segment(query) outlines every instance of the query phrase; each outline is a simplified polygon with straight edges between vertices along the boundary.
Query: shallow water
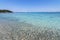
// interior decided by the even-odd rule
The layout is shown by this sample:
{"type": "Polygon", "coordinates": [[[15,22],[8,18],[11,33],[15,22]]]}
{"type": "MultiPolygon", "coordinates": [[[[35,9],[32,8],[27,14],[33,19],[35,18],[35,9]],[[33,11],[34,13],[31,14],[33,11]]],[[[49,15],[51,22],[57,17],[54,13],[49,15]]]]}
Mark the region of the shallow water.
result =
{"type": "MultiPolygon", "coordinates": [[[[60,40],[59,36],[60,37],[60,13],[59,12],[20,12],[20,13],[10,13],[10,14],[7,13],[7,14],[0,14],[0,33],[5,34],[5,36],[3,35],[4,38],[6,36],[6,37],[10,35],[10,36],[13,35],[13,39],[11,37],[9,37],[11,40],[60,40]],[[19,36],[19,38],[16,37],[19,36]],[[10,32],[11,34],[9,34],[10,32]],[[9,34],[9,35],[8,34],[9,34]],[[16,38],[16,39],[15,39],[16,38]],[[20,39],[19,39],[20,38],[20,39]]],[[[1,40],[3,40],[3,38],[1,40]]],[[[2,37],[2,36],[1,37],[2,37]]],[[[9,40],[9,39],[8,40],[9,40]]]]}
{"type": "Polygon", "coordinates": [[[49,27],[53,27],[60,28],[60,13],[58,12],[49,12],[51,13],[47,12],[20,12],[22,13],[17,13],[5,14],[0,14],[0,19],[2,19],[12,21],[24,22],[37,26],[47,27],[45,26],[49,27]]]}

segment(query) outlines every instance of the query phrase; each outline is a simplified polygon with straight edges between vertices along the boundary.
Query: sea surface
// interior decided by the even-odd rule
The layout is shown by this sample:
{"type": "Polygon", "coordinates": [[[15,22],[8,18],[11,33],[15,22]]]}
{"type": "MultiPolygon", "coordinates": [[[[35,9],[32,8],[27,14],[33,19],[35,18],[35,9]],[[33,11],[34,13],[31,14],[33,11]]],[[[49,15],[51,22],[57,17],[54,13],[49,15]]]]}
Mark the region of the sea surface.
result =
{"type": "MultiPolygon", "coordinates": [[[[2,23],[4,25],[5,23],[8,24],[8,22],[13,22],[13,23],[11,23],[11,25],[14,24],[17,27],[17,25],[16,24],[19,24],[20,26],[19,27],[22,27],[20,24],[22,24],[23,25],[24,24],[23,28],[22,28],[23,30],[27,30],[28,29],[28,30],[31,30],[32,29],[32,32],[34,29],[37,29],[35,30],[36,31],[36,33],[39,33],[41,30],[48,30],[46,32],[44,31],[45,33],[43,33],[43,31],[42,31],[40,36],[43,35],[42,38],[40,37],[40,39],[38,38],[37,39],[32,38],[32,39],[29,40],[37,40],[38,39],[39,40],[41,39],[41,40],[60,40],[59,36],[60,37],[60,12],[16,12],[16,13],[5,13],[5,14],[3,13],[0,14],[0,24],[2,23]],[[46,37],[46,39],[44,39],[44,37],[46,37]],[[26,29],[24,29],[25,27],[26,29]],[[47,37],[46,35],[48,35],[47,37]],[[58,35],[57,37],[56,35],[58,35]],[[49,36],[51,36],[50,38],[49,36]],[[37,32],[38,29],[38,32],[37,32]],[[26,26],[28,26],[26,27],[26,26]],[[29,27],[27,28],[27,27],[29,27]],[[45,34],[46,33],[46,35],[45,34]],[[45,36],[43,37],[43,36],[45,36]],[[31,28],[30,28],[31,27],[31,28]],[[30,29],[29,29],[30,28],[30,29]],[[51,32],[52,32],[52,33],[51,32]],[[50,33],[51,33],[51,34],[50,33]],[[55,36],[54,35],[55,35],[55,36]],[[43,39],[42,38],[43,38],[43,39]]],[[[18,28],[15,28],[14,26],[13,28],[15,28],[14,30],[17,30],[18,28]]],[[[23,40],[22,38],[21,40],[23,40]]],[[[27,38],[26,40],[28,40],[27,38]]],[[[9,26],[12,27],[12,26],[9,26]]],[[[5,25],[6,26],[6,25],[5,25]]],[[[30,32],[30,31],[29,32],[30,32]]],[[[33,36],[33,35],[32,36],[33,36]]]]}
{"type": "Polygon", "coordinates": [[[4,13],[6,14],[2,13],[4,14],[0,14],[0,20],[5,20],[12,21],[25,22],[29,24],[31,24],[37,26],[47,27],[51,27],[54,28],[52,27],[60,28],[60,13],[58,12],[22,12],[18,13],[9,13],[11,14],[7,13],[8,14],[4,13]]]}

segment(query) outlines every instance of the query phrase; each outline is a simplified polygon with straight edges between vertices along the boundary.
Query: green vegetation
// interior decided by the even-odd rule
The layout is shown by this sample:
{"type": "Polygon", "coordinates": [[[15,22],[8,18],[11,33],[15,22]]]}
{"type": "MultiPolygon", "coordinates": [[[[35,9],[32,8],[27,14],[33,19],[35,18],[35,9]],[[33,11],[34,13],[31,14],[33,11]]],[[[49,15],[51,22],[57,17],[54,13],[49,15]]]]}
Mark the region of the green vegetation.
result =
{"type": "Polygon", "coordinates": [[[12,13],[12,11],[8,10],[0,10],[0,13],[12,13]]]}

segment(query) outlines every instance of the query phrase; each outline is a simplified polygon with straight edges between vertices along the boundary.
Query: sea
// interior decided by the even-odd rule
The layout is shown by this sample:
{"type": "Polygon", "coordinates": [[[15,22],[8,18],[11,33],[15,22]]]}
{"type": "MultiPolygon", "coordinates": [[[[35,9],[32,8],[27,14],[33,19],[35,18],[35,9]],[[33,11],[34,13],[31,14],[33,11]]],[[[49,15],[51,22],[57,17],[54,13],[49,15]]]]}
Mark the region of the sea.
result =
{"type": "Polygon", "coordinates": [[[45,27],[43,26],[48,27],[53,27],[60,28],[60,12],[19,12],[17,13],[7,13],[3,14],[5,13],[0,14],[0,20],[5,20],[12,21],[25,22],[29,24],[35,25],[36,26],[40,26],[45,27]]]}
{"type": "MultiPolygon", "coordinates": [[[[26,24],[28,24],[29,27],[29,24],[34,26],[31,26],[31,27],[37,28],[37,30],[39,30],[39,31],[43,29],[44,30],[45,29],[47,30],[48,29],[50,31],[46,32],[46,35],[47,33],[49,34],[49,33],[51,33],[50,35],[54,34],[55,35],[56,30],[58,30],[58,33],[60,35],[60,31],[59,30],[60,30],[60,12],[16,12],[16,13],[0,13],[0,21],[3,21],[3,20],[7,22],[7,21],[13,22],[14,21],[15,23],[20,23],[21,24],[21,23],[24,23],[26,26],[24,26],[24,29],[27,25],[26,24]],[[52,34],[51,31],[53,31],[54,30],[54,32],[52,34]],[[27,23],[25,24],[25,23],[27,23]],[[49,32],[49,33],[48,33],[49,32]]],[[[51,36],[54,38],[50,38],[50,40],[54,40],[55,39],[55,40],[60,40],[59,38],[60,36],[59,37],[56,36],[56,37],[51,36]],[[56,38],[56,39],[55,38],[56,38]]],[[[30,27],[25,29],[29,29],[30,27]]],[[[33,39],[30,39],[33,40],[33,39]]],[[[17,27],[17,26],[16,26],[17,27]]],[[[21,27],[21,26],[20,26],[21,27]]],[[[22,28],[23,29],[23,28],[22,28]]],[[[48,38],[48,37],[47,37],[48,38]]],[[[42,40],[42,39],[41,40],[42,40]]],[[[47,39],[46,40],[47,40],[47,39]]]]}

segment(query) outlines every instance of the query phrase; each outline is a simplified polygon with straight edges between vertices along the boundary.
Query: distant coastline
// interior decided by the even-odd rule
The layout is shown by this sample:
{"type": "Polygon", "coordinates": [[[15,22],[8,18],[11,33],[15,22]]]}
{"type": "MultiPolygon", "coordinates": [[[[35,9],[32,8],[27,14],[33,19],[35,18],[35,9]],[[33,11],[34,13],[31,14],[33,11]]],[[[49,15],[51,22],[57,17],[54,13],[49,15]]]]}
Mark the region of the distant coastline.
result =
{"type": "Polygon", "coordinates": [[[0,10],[0,13],[12,13],[12,11],[8,10],[0,10]]]}

